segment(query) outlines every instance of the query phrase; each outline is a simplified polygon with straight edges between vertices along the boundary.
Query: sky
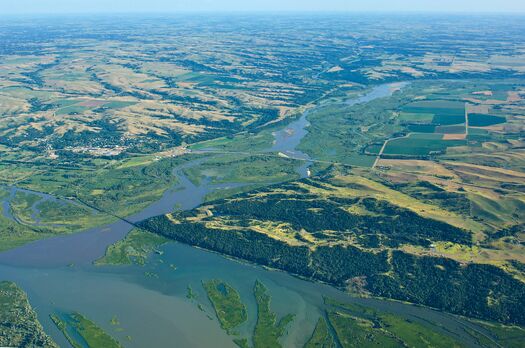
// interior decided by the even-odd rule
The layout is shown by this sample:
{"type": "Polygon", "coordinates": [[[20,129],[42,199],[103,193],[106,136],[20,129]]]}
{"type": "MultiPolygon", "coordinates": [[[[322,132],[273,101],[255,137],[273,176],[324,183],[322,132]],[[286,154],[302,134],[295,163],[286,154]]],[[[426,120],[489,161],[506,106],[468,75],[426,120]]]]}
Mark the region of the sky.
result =
{"type": "Polygon", "coordinates": [[[222,12],[240,11],[245,12],[273,12],[277,11],[292,12],[300,11],[355,12],[370,11],[387,12],[391,11],[400,12],[412,11],[423,12],[519,12],[525,13],[525,0],[0,0],[0,14],[65,13],[87,13],[158,12],[197,12],[201,11],[222,12]]]}

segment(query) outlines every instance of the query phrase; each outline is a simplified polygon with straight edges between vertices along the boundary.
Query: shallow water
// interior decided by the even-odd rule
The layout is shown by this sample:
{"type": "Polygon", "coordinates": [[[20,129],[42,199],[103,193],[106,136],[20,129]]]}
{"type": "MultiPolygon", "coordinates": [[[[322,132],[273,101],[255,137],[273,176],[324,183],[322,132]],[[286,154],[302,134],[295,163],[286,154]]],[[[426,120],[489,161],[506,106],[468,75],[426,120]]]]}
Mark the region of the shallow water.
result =
{"type": "MultiPolygon", "coordinates": [[[[308,169],[313,163],[308,161],[313,159],[309,155],[297,149],[302,139],[307,135],[310,124],[308,120],[308,115],[318,107],[322,107],[322,105],[307,110],[296,120],[292,122],[282,129],[273,133],[274,137],[274,142],[270,151],[279,152],[287,156],[297,159],[308,160],[297,169],[302,178],[308,177],[308,169]]],[[[373,100],[390,96],[396,91],[401,89],[407,85],[407,82],[399,82],[395,83],[385,84],[374,87],[364,95],[346,100],[342,104],[349,106],[369,102],[373,100]]]]}
{"type": "MultiPolygon", "coordinates": [[[[87,316],[128,347],[234,347],[232,340],[220,327],[201,284],[204,279],[223,279],[237,289],[248,308],[249,320],[237,330],[246,337],[252,332],[256,322],[256,304],[252,289],[257,278],[266,285],[272,298],[272,309],[280,316],[290,313],[295,314],[295,318],[282,342],[287,347],[300,347],[308,339],[324,309],[323,295],[343,301],[364,304],[378,309],[402,314],[415,321],[435,323],[436,330],[446,332],[469,346],[474,346],[474,342],[464,329],[475,326],[448,314],[421,307],[377,299],[354,298],[330,286],[299,279],[282,272],[268,270],[261,267],[228,259],[220,255],[173,242],[162,247],[163,254],[153,254],[145,266],[94,267],[91,262],[103,255],[107,246],[123,238],[133,227],[132,223],[171,211],[175,208],[190,209],[200,205],[207,194],[217,189],[242,185],[236,183],[212,185],[206,179],[197,187],[183,173],[183,169],[201,162],[196,159],[179,167],[174,172],[178,179],[178,185],[167,191],[160,200],[139,213],[109,225],[73,235],[58,237],[34,242],[0,254],[0,279],[15,281],[26,291],[46,331],[63,347],[69,347],[68,343],[49,318],[50,313],[77,311],[87,316]],[[194,300],[186,299],[187,285],[191,285],[198,298],[194,300]],[[109,323],[114,316],[121,323],[115,326],[109,323]],[[202,304],[204,312],[198,308],[197,303],[202,304]]],[[[295,156],[308,156],[294,149],[307,132],[308,123],[306,112],[302,117],[275,135],[276,141],[272,149],[295,156]]],[[[393,90],[381,85],[354,102],[364,102],[387,95],[393,90]]],[[[302,168],[305,172],[309,162],[302,168]]]]}
{"type": "Polygon", "coordinates": [[[182,346],[187,347],[233,347],[231,339],[221,330],[201,285],[202,280],[223,279],[236,288],[248,307],[249,321],[240,327],[239,332],[244,335],[251,333],[255,325],[256,306],[252,290],[256,279],[263,281],[272,297],[272,308],[280,316],[293,312],[296,316],[283,343],[291,347],[302,346],[313,330],[316,322],[324,307],[323,295],[343,301],[362,304],[394,313],[400,313],[418,322],[437,322],[441,327],[434,327],[474,346],[465,330],[465,326],[473,326],[450,315],[429,309],[395,302],[370,299],[353,298],[329,286],[299,279],[282,272],[267,270],[261,267],[227,259],[222,256],[177,243],[169,243],[162,248],[163,255],[153,255],[147,266],[97,267],[89,265],[44,269],[40,268],[0,266],[2,278],[15,281],[25,289],[46,330],[62,345],[67,346],[63,338],[49,318],[49,314],[58,311],[79,311],[96,322],[128,347],[149,347],[154,341],[156,347],[182,346]],[[188,284],[198,296],[195,301],[185,298],[188,284]],[[120,326],[113,326],[109,323],[114,316],[120,321],[120,326]],[[197,303],[202,304],[204,311],[198,310],[197,303]],[[132,341],[126,340],[128,335],[132,336],[132,341]]]}
{"type": "Polygon", "coordinates": [[[19,222],[16,216],[13,215],[11,205],[17,193],[23,193],[36,196],[39,198],[29,208],[31,212],[30,217],[32,221],[31,226],[36,227],[58,227],[63,226],[58,224],[50,224],[42,223],[40,215],[40,205],[46,202],[52,202],[62,206],[69,204],[84,208],[95,214],[99,213],[95,209],[85,206],[73,200],[64,198],[59,198],[49,194],[21,188],[13,186],[3,188],[8,191],[8,195],[0,201],[2,205],[2,212],[3,216],[15,222],[19,222]]]}

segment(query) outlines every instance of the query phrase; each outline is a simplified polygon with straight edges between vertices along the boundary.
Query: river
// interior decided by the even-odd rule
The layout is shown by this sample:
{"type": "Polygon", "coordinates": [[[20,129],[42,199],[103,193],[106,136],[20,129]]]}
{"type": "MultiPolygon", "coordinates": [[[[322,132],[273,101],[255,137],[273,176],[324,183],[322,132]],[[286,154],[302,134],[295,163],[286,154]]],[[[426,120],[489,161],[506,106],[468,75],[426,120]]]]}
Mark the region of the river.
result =
{"type": "MultiPolygon", "coordinates": [[[[283,342],[285,347],[300,347],[306,342],[324,308],[323,295],[343,301],[363,304],[394,313],[401,313],[413,320],[433,325],[436,330],[449,333],[467,346],[476,346],[466,330],[474,325],[451,315],[423,307],[376,299],[354,298],[332,287],[299,279],[285,273],[229,259],[217,254],[173,242],[168,243],[161,248],[162,253],[152,255],[145,266],[94,266],[92,262],[102,256],[109,245],[123,238],[133,227],[132,223],[172,211],[176,206],[181,209],[191,209],[202,203],[205,196],[214,190],[238,186],[238,183],[215,185],[206,180],[196,186],[184,175],[183,170],[200,162],[196,160],[178,167],[174,172],[178,180],[177,186],[167,191],[160,200],[139,213],[109,225],[80,233],[37,241],[12,250],[0,253],[0,280],[12,280],[19,284],[27,293],[46,331],[63,347],[69,347],[68,343],[49,318],[50,313],[77,311],[93,320],[127,347],[234,347],[232,340],[220,327],[201,285],[202,280],[222,278],[238,290],[248,308],[249,320],[237,330],[247,336],[252,332],[256,321],[256,305],[252,290],[257,278],[267,286],[272,297],[272,309],[280,316],[291,312],[296,315],[283,342]],[[194,301],[186,298],[188,284],[198,296],[194,301]],[[120,325],[112,325],[111,320],[115,316],[120,325]]],[[[309,125],[306,113],[276,134],[272,150],[306,159],[305,165],[299,169],[304,174],[310,162],[308,155],[296,150],[309,125]]],[[[346,102],[351,105],[390,95],[398,85],[385,85],[374,88],[369,94],[346,102]]],[[[484,331],[476,325],[475,330],[484,331]]],[[[4,199],[4,214],[7,206],[4,199]]]]}

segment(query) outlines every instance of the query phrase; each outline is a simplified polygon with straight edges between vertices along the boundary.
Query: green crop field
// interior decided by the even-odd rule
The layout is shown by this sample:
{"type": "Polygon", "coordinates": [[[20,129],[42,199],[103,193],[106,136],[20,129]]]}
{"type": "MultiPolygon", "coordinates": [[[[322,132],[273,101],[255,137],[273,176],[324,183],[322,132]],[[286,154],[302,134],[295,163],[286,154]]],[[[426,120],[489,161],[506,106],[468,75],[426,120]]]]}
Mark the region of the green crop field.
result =
{"type": "Polygon", "coordinates": [[[389,141],[384,151],[384,154],[389,155],[401,155],[422,156],[426,156],[434,152],[444,152],[448,147],[465,145],[467,141],[461,140],[443,140],[442,135],[436,134],[412,134],[408,137],[396,139],[389,141]]]}
{"type": "Polygon", "coordinates": [[[451,101],[439,100],[434,100],[430,101],[421,101],[412,103],[405,106],[402,109],[404,113],[404,118],[408,118],[412,121],[425,121],[429,119],[429,115],[433,115],[431,122],[435,124],[444,125],[451,125],[465,122],[464,107],[464,103],[451,101]],[[410,116],[412,114],[420,114],[420,117],[410,116]]]}
{"type": "Polygon", "coordinates": [[[490,126],[503,123],[506,122],[506,118],[501,116],[497,116],[485,114],[480,114],[472,113],[474,114],[469,114],[469,126],[476,127],[483,127],[490,126]]]}
{"type": "Polygon", "coordinates": [[[436,133],[451,134],[464,134],[466,129],[465,124],[460,125],[439,126],[434,129],[436,133]]]}

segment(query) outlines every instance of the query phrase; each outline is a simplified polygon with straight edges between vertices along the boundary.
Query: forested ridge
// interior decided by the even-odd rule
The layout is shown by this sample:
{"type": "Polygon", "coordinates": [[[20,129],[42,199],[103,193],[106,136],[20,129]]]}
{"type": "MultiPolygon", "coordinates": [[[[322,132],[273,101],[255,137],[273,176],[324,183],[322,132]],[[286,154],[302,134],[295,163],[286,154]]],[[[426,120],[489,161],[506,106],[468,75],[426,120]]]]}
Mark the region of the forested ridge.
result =
{"type": "Polygon", "coordinates": [[[484,264],[464,264],[443,257],[416,256],[391,247],[403,244],[426,245],[435,240],[453,241],[470,244],[470,234],[454,226],[426,218],[386,202],[370,198],[358,199],[334,199],[317,200],[310,194],[297,190],[292,194],[258,195],[261,190],[210,203],[206,208],[209,213],[203,217],[198,209],[149,219],[141,223],[141,227],[171,239],[263,265],[280,269],[304,277],[325,282],[341,288],[355,288],[373,295],[421,304],[467,316],[508,323],[525,324],[525,313],[521,310],[525,301],[525,284],[496,266],[484,264]],[[254,221],[276,221],[289,224],[294,230],[308,231],[321,238],[327,238],[331,243],[317,245],[304,243],[293,245],[254,230],[249,225],[254,221]],[[365,207],[370,214],[354,214],[340,208],[354,204],[365,207]],[[342,243],[349,235],[364,237],[357,239],[357,244],[351,245],[342,243]],[[226,228],[211,227],[208,222],[227,221],[226,228]]]}

